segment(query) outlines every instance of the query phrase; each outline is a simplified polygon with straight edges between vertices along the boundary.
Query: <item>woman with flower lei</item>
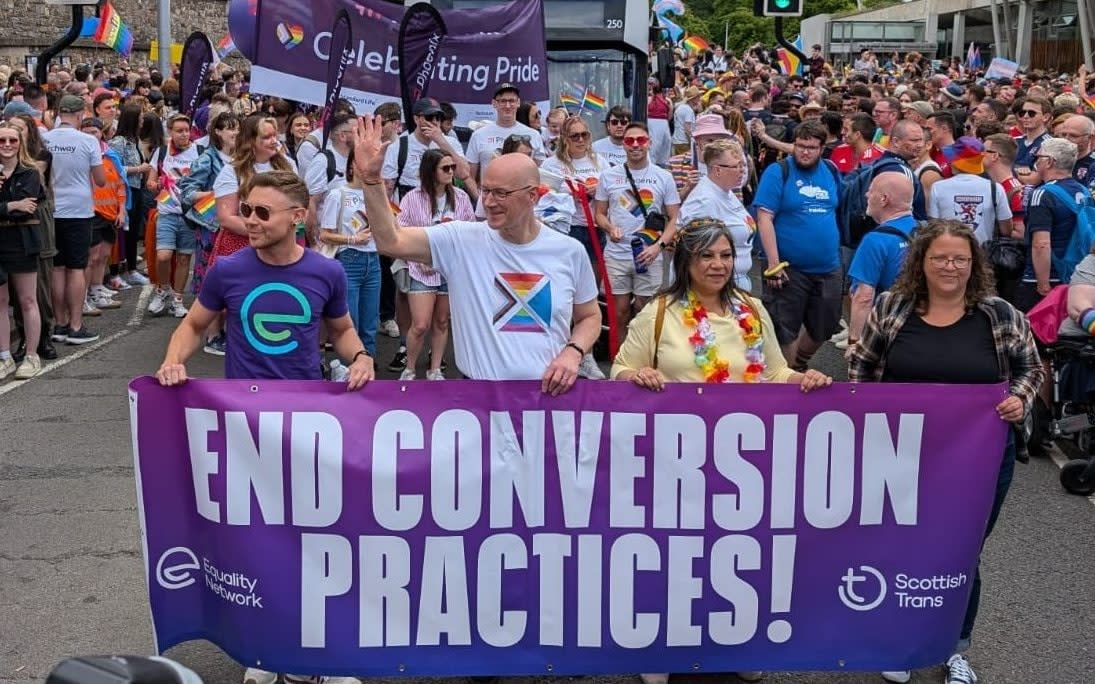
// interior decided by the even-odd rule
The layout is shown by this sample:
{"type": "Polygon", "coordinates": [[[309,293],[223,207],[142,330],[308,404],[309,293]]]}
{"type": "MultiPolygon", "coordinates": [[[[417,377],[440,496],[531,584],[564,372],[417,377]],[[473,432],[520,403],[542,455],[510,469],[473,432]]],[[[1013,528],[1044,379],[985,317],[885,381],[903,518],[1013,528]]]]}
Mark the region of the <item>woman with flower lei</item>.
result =
{"type": "Polygon", "coordinates": [[[771,319],[762,304],[734,286],[734,265],[735,251],[730,230],[721,220],[699,217],[685,224],[678,233],[673,262],[674,280],[632,320],[626,340],[614,362],[611,377],[655,391],[663,389],[666,382],[773,382],[799,384],[804,392],[831,384],[831,378],[815,370],[799,373],[789,367],[780,350],[771,319]]]}

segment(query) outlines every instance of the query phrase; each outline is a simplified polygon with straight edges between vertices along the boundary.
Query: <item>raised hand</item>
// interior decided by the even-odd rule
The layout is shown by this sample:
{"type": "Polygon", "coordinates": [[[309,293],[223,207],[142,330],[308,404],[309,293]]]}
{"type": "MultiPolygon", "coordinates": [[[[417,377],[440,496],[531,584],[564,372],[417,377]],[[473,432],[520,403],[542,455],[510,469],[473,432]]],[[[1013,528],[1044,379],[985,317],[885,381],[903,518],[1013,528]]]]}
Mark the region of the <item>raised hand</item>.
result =
{"type": "Polygon", "coordinates": [[[381,135],[383,122],[381,118],[367,114],[362,116],[360,120],[353,123],[354,154],[354,176],[366,183],[379,182],[386,149],[390,142],[383,142],[381,135]]]}

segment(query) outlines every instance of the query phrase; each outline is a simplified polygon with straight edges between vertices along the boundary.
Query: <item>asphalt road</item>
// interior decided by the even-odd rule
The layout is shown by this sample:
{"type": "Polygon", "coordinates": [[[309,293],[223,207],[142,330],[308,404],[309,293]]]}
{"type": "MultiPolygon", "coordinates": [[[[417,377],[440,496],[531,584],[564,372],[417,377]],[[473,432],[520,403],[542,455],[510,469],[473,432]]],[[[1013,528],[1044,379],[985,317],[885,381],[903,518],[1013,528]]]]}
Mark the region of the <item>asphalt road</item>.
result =
{"type": "MultiPolygon", "coordinates": [[[[29,382],[0,384],[0,633],[0,682],[42,681],[56,663],[72,655],[114,653],[148,654],[152,647],[135,499],[126,388],[131,377],[155,372],[175,320],[139,317],[136,291],[129,292],[125,307],[90,323],[105,334],[101,346],[63,349],[64,358],[29,382]]],[[[1095,509],[1090,501],[1064,493],[1057,483],[1057,466],[1048,460],[1017,466],[1016,478],[995,533],[984,549],[982,570],[985,586],[981,615],[969,655],[982,683],[1094,683],[1095,591],[1095,509]]],[[[210,643],[194,641],[166,654],[193,668],[209,683],[239,683],[242,670],[210,643]]],[[[876,674],[769,673],[770,683],[882,682],[876,674]]],[[[193,375],[215,377],[221,373],[221,360],[202,354],[189,366],[193,375]]],[[[839,354],[828,345],[816,360],[816,366],[841,378],[839,354]]],[[[673,682],[733,682],[732,675],[674,676],[673,682]]],[[[913,682],[943,682],[942,667],[915,672],[913,682]]],[[[382,340],[381,362],[386,363],[394,349],[391,340],[382,340]]],[[[638,684],[637,676],[597,679],[638,684]]]]}

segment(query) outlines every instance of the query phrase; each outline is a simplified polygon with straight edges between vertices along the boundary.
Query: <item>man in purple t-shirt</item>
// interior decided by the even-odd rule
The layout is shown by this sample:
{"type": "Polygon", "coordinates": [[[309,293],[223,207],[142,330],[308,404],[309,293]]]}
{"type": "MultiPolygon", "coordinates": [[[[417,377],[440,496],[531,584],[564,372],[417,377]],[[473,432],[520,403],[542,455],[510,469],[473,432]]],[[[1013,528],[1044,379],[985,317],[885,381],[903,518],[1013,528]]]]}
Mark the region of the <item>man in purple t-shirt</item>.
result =
{"type": "Polygon", "coordinates": [[[204,341],[204,332],[221,311],[227,311],[227,349],[224,376],[231,379],[321,379],[320,320],[326,320],[330,340],[340,358],[350,361],[348,388],[355,391],[375,376],[373,360],[355,331],[346,303],[346,281],[340,263],[299,246],[295,241],[296,225],[304,221],[308,203],[307,187],[292,172],[271,172],[255,175],[246,201],[240,204],[251,246],[219,259],[206,275],[200,295],[171,338],[163,363],[156,375],[162,385],[178,385],[187,379],[185,363],[204,341]]]}

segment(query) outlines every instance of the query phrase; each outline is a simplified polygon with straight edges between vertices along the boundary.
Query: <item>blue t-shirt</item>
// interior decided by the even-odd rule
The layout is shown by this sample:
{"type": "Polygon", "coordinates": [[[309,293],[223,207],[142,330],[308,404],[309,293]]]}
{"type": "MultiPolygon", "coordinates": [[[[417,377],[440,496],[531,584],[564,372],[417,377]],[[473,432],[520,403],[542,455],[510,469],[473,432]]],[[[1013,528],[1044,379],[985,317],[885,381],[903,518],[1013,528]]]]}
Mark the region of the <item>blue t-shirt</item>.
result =
{"type": "Polygon", "coordinates": [[[1094,193],[1095,193],[1095,153],[1090,153],[1082,158],[1077,160],[1074,166],[1072,175],[1074,179],[1094,193]]]}
{"type": "MultiPolygon", "coordinates": [[[[1032,253],[1032,237],[1034,233],[1046,231],[1050,232],[1050,244],[1053,255],[1059,258],[1063,257],[1076,227],[1077,215],[1073,207],[1081,200],[1089,195],[1086,188],[1071,177],[1061,180],[1051,181],[1035,188],[1031,194],[1025,217],[1027,264],[1022,279],[1027,282],[1036,282],[1032,253]],[[1047,190],[1045,185],[1056,184],[1076,199],[1072,207],[1066,205],[1053,193],[1047,190]]],[[[1058,283],[1060,279],[1051,261],[1051,271],[1050,280],[1058,283]]]]}
{"type": "Polygon", "coordinates": [[[809,171],[802,170],[793,160],[788,160],[786,181],[780,164],[772,164],[764,171],[754,199],[754,210],[764,209],[772,213],[780,258],[789,262],[795,270],[810,274],[827,274],[839,268],[839,234],[836,218],[839,190],[835,171],[822,161],[809,171]]]}
{"type": "Polygon", "coordinates": [[[871,287],[878,293],[888,290],[894,283],[903,263],[908,245],[908,240],[880,230],[884,226],[895,229],[908,236],[915,230],[917,223],[911,214],[893,218],[869,232],[863,239],[856,251],[849,269],[853,292],[861,283],[871,287]]]}
{"type": "Polygon", "coordinates": [[[247,247],[232,255],[218,258],[204,278],[198,300],[204,307],[212,311],[227,310],[227,350],[225,362],[225,377],[231,379],[322,379],[319,345],[319,327],[321,318],[338,319],[347,313],[346,280],[341,264],[336,260],[326,258],[311,250],[305,250],[302,258],[291,265],[277,266],[263,262],[252,247],[247,247]]]}
{"type": "Polygon", "coordinates": [[[1044,132],[1028,144],[1024,135],[1015,139],[1018,148],[1013,168],[1026,167],[1033,168],[1036,156],[1038,153],[1042,144],[1052,136],[1048,132],[1044,132]]]}

